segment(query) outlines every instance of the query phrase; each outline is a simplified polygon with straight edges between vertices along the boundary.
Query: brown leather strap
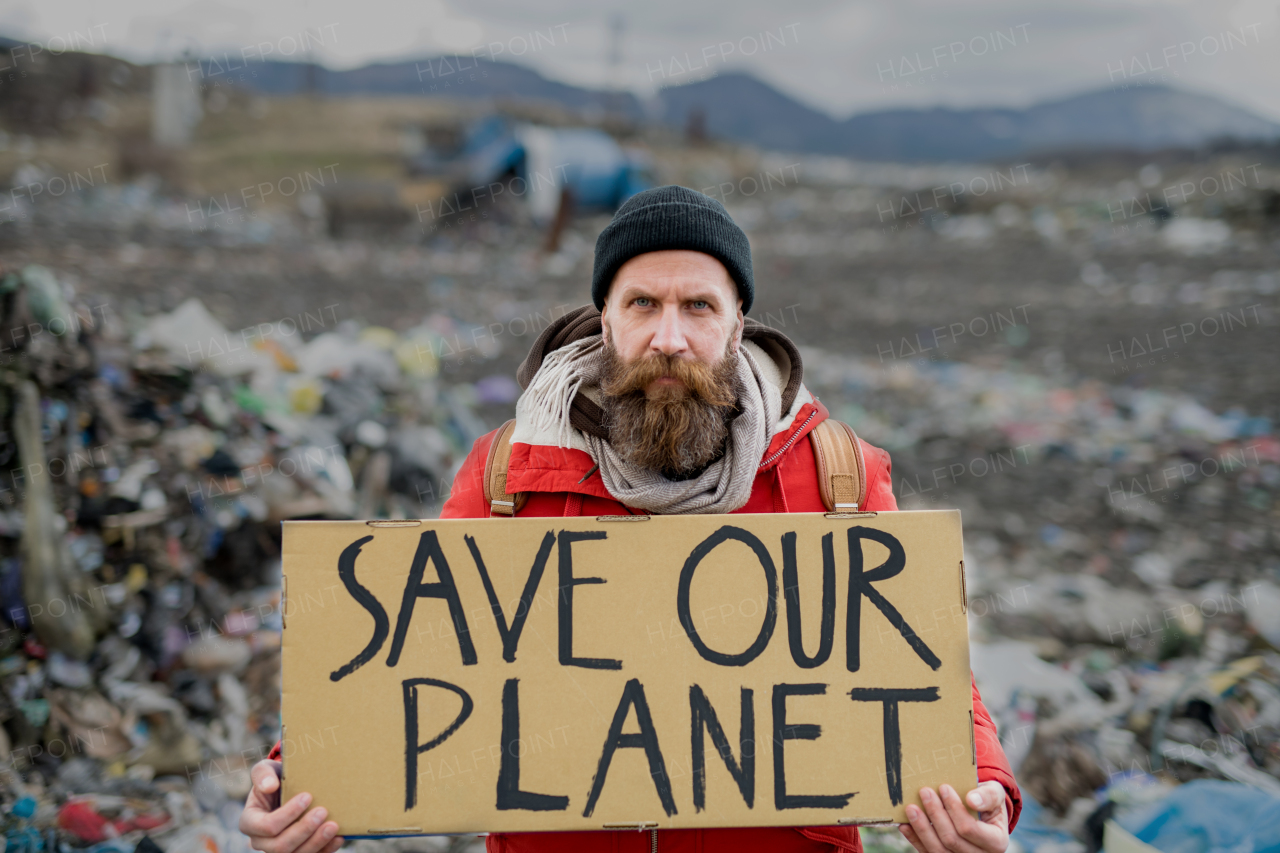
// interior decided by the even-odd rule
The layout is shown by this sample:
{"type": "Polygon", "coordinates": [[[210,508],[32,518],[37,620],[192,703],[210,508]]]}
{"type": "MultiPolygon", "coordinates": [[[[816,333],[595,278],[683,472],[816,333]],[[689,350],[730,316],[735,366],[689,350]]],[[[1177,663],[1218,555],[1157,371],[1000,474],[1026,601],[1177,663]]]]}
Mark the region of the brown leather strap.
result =
{"type": "Polygon", "coordinates": [[[484,498],[491,510],[491,515],[514,516],[527,502],[527,493],[511,494],[507,492],[506,482],[512,448],[511,439],[517,422],[513,419],[508,421],[496,432],[488,454],[483,480],[484,498]]]}
{"type": "Polygon", "coordinates": [[[818,425],[811,433],[819,482],[819,489],[824,504],[829,512],[858,512],[866,500],[866,482],[864,461],[859,441],[853,431],[847,424],[828,418],[818,425]]]}

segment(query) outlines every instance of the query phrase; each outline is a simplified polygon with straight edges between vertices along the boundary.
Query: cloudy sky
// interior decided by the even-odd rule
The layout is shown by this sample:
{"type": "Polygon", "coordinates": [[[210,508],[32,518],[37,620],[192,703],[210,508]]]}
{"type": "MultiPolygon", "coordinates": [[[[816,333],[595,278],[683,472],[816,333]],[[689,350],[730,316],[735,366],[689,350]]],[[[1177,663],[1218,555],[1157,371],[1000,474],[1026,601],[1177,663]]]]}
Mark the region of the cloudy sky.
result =
{"type": "Polygon", "coordinates": [[[422,0],[198,0],[188,3],[166,0],[9,0],[0,10],[0,34],[44,44],[55,51],[70,42],[141,61],[228,51],[254,59],[263,55],[303,57],[302,42],[310,46],[310,55],[332,67],[347,68],[374,61],[456,52],[520,61],[555,79],[586,86],[617,85],[642,93],[730,70],[748,70],[796,98],[841,118],[868,109],[923,106],[1024,105],[1048,98],[1132,82],[1156,81],[1216,94],[1280,121],[1280,0],[967,0],[962,4],[949,0],[739,0],[694,3],[678,0],[625,3],[614,0],[422,0]]]}

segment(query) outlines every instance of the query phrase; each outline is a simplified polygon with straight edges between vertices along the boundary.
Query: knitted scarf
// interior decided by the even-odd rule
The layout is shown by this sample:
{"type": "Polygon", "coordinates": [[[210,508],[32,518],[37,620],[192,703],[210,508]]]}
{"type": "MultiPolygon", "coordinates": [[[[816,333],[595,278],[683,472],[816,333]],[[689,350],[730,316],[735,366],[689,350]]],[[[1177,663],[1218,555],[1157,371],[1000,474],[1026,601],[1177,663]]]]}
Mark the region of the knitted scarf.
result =
{"type": "Polygon", "coordinates": [[[592,335],[564,346],[548,354],[517,404],[517,421],[528,418],[537,432],[554,431],[560,446],[584,450],[594,459],[608,492],[623,504],[659,514],[728,513],[745,505],[751,494],[755,474],[781,412],[781,396],[778,388],[764,379],[754,356],[743,346],[736,351],[736,387],[740,412],[731,422],[725,453],[693,480],[671,481],[660,473],[630,464],[617,453],[608,440],[575,428],[570,419],[571,404],[580,389],[598,385],[606,359],[601,335],[592,335]]]}

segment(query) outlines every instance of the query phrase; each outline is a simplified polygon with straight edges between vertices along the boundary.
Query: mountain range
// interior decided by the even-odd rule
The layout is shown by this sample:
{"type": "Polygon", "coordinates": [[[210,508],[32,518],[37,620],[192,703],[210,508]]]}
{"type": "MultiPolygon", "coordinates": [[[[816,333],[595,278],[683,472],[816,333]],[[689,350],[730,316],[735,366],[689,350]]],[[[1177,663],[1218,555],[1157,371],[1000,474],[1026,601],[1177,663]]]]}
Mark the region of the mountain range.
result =
{"type": "Polygon", "coordinates": [[[989,161],[1084,149],[1148,151],[1169,148],[1194,148],[1219,139],[1280,140],[1280,126],[1212,96],[1159,85],[1097,90],[1024,108],[942,108],[885,110],[861,113],[841,121],[806,106],[747,74],[728,74],[665,91],[660,95],[664,120],[674,123],[694,108],[702,108],[710,135],[772,148],[842,155],[859,159],[928,162],[952,160],[989,161]]]}
{"type": "MultiPolygon", "coordinates": [[[[1088,149],[1148,151],[1169,148],[1193,148],[1222,139],[1280,141],[1280,125],[1216,97],[1156,84],[1107,88],[1021,108],[943,108],[878,110],[841,120],[810,107],[749,74],[733,71],[690,83],[661,89],[650,103],[643,103],[632,94],[584,88],[554,81],[523,65],[457,56],[440,56],[412,61],[372,64],[347,71],[289,62],[256,62],[237,74],[241,85],[270,94],[291,94],[309,90],[332,95],[414,95],[551,102],[582,113],[618,113],[637,120],[654,118],[679,128],[698,112],[709,136],[774,150],[904,162],[991,161],[1088,149]]],[[[233,71],[214,59],[203,63],[209,78],[233,71]]]]}

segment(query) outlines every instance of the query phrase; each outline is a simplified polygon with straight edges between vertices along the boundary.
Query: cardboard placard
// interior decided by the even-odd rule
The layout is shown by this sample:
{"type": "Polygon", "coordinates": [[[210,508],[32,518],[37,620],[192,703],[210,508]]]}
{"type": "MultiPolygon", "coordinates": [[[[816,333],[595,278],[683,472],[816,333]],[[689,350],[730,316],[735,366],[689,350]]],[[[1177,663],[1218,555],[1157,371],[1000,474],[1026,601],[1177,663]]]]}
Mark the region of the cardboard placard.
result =
{"type": "Polygon", "coordinates": [[[747,826],[901,822],[919,787],[949,783],[963,795],[976,784],[960,514],[953,510],[836,517],[813,514],[491,519],[406,522],[286,522],[284,526],[285,624],[283,639],[284,796],[309,790],[346,835],[747,826]]]}

